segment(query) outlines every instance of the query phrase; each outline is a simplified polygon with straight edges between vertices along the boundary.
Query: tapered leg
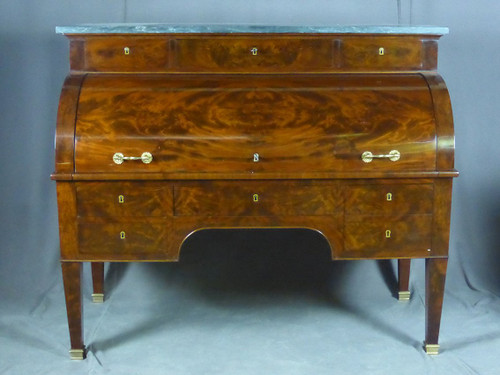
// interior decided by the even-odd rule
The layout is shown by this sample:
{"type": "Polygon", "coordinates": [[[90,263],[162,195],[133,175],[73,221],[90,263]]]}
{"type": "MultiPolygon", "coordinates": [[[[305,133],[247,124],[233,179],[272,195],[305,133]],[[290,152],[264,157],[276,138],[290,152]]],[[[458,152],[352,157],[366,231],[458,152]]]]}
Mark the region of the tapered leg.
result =
{"type": "Polygon", "coordinates": [[[104,262],[92,262],[91,264],[92,272],[93,288],[92,301],[95,303],[103,303],[104,299],[104,262]]]}
{"type": "Polygon", "coordinates": [[[82,263],[78,262],[62,262],[62,270],[65,294],[68,322],[71,347],[70,353],[71,359],[85,359],[85,349],[83,341],[82,318],[82,302],[81,283],[82,263]]]}
{"type": "Polygon", "coordinates": [[[440,325],[446,274],[448,258],[431,258],[426,260],[426,316],[426,328],[425,351],[429,354],[438,354],[439,350],[438,340],[440,325]]]}
{"type": "Polygon", "coordinates": [[[401,301],[406,301],[410,299],[409,282],[410,271],[411,261],[410,259],[399,259],[398,262],[398,299],[401,301]]]}

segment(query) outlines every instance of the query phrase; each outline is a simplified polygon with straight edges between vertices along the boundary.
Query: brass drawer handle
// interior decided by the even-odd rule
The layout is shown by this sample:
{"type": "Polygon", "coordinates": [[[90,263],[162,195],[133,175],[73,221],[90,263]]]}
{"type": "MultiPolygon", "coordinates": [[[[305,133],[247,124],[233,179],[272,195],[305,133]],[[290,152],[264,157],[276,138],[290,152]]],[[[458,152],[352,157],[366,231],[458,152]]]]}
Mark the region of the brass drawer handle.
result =
{"type": "Polygon", "coordinates": [[[366,151],[362,153],[361,158],[365,163],[370,163],[375,158],[386,158],[394,162],[399,160],[401,155],[399,151],[397,150],[392,150],[387,154],[375,155],[371,152],[370,151],[366,151]]]}
{"type": "Polygon", "coordinates": [[[148,152],[144,152],[140,157],[126,156],[125,156],[121,153],[115,153],[113,156],[113,160],[115,164],[121,164],[126,160],[141,160],[144,164],[148,164],[152,162],[153,158],[152,154],[148,152]]]}

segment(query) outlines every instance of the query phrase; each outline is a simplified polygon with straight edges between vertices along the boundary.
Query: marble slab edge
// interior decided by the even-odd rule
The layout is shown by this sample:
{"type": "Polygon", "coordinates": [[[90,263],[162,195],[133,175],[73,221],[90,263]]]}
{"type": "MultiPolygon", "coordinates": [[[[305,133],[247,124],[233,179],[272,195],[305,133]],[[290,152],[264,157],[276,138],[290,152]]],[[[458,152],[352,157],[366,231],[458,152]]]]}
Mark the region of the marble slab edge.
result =
{"type": "Polygon", "coordinates": [[[190,33],[194,34],[205,33],[221,33],[225,34],[252,33],[273,33],[336,34],[405,34],[444,35],[449,33],[448,27],[430,26],[404,26],[400,25],[388,26],[339,26],[283,26],[261,25],[242,25],[220,24],[83,24],[72,26],[56,26],[56,33],[61,34],[174,34],[179,33],[183,34],[190,33]]]}

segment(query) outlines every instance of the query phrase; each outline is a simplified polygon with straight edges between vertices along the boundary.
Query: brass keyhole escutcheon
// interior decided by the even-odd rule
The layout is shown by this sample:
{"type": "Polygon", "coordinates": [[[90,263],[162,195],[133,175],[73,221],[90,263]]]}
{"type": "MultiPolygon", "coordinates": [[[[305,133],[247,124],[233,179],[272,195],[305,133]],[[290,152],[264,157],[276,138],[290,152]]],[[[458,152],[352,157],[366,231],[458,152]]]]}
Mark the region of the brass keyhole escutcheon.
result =
{"type": "Polygon", "coordinates": [[[120,203],[124,203],[124,197],[123,195],[119,195],[118,198],[118,202],[120,203]]]}
{"type": "Polygon", "coordinates": [[[121,231],[120,234],[120,239],[122,239],[122,240],[126,238],[126,234],[125,231],[121,231]]]}
{"type": "Polygon", "coordinates": [[[253,202],[258,202],[259,200],[259,195],[257,194],[253,194],[253,202]]]}
{"type": "Polygon", "coordinates": [[[124,53],[125,55],[129,55],[130,54],[130,50],[129,47],[124,47],[124,53]]]}
{"type": "Polygon", "coordinates": [[[258,54],[258,49],[255,47],[253,47],[250,51],[253,56],[259,55],[258,54]]]}
{"type": "Polygon", "coordinates": [[[254,153],[253,158],[253,162],[259,162],[260,160],[260,155],[258,153],[254,153]]]}
{"type": "Polygon", "coordinates": [[[387,238],[391,238],[391,234],[392,236],[391,230],[386,230],[385,233],[385,237],[387,238]]]}
{"type": "Polygon", "coordinates": [[[388,201],[392,201],[393,197],[392,192],[391,194],[390,192],[386,194],[386,200],[388,201]]]}
{"type": "Polygon", "coordinates": [[[379,55],[381,56],[385,55],[385,51],[384,47],[380,47],[378,51],[379,55]]]}

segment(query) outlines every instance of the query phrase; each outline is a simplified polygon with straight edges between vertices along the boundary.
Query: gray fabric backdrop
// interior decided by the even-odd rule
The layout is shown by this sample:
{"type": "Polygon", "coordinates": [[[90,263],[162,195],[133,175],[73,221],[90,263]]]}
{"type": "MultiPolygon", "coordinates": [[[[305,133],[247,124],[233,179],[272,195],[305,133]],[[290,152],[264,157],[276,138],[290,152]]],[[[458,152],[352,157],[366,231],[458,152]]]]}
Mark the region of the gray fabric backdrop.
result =
{"type": "Polygon", "coordinates": [[[310,0],[127,0],[25,0],[0,1],[0,373],[173,373],[177,374],[228,373],[431,373],[498,374],[500,345],[500,157],[498,115],[500,103],[500,3],[493,0],[405,0],[354,1],[310,0]],[[56,25],[112,22],[308,24],[411,24],[448,26],[451,32],[439,41],[439,70],[449,86],[454,111],[456,135],[456,166],[461,174],[454,186],[449,272],[441,336],[443,354],[431,359],[422,354],[423,324],[423,261],[413,262],[411,281],[413,300],[404,306],[392,299],[395,277],[391,262],[328,262],[322,241],[302,231],[287,233],[210,233],[188,241],[184,261],[179,264],[114,265],[107,268],[106,286],[109,293],[106,304],[93,307],[89,302],[89,276],[86,268],[86,343],[91,347],[87,362],[70,362],[66,351],[69,347],[58,258],[58,240],[55,184],[48,178],[53,169],[53,142],[59,90],[68,70],[68,44],[65,37],[53,33],[56,25]]]}

